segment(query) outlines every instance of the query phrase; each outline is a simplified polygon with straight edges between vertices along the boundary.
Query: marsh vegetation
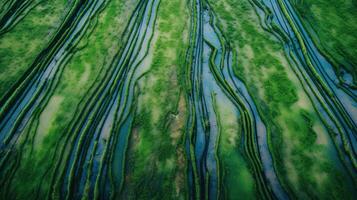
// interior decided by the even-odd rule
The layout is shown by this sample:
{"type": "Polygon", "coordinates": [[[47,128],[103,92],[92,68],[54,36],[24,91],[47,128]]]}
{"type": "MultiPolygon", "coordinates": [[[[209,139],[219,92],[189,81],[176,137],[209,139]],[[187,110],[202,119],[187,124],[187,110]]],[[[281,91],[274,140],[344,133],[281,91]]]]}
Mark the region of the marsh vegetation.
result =
{"type": "Polygon", "coordinates": [[[357,6],[355,1],[303,0],[54,0],[5,0],[0,3],[0,199],[354,199],[357,194],[357,92],[356,82],[357,6]]]}

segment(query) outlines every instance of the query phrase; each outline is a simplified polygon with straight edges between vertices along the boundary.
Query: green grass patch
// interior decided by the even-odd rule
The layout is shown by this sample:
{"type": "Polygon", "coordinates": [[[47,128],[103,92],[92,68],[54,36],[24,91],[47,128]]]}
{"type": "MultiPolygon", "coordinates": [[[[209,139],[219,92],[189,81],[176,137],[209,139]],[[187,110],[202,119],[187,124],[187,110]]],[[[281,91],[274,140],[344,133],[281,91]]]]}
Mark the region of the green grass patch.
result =
{"type": "Polygon", "coordinates": [[[269,132],[269,142],[277,172],[283,186],[293,197],[306,198],[310,196],[327,198],[331,194],[344,194],[349,197],[348,185],[350,180],[337,169],[338,164],[329,153],[331,148],[334,148],[332,144],[319,144],[317,137],[329,137],[326,131],[316,132],[312,127],[320,122],[316,113],[310,103],[304,105],[299,102],[310,102],[296,77],[284,55],[284,50],[280,42],[262,28],[258,17],[249,1],[243,0],[226,0],[222,1],[210,1],[219,18],[219,25],[227,39],[238,53],[235,72],[245,82],[255,101],[269,132]],[[340,186],[330,187],[334,182],[338,182],[340,186]],[[320,179],[320,175],[324,177],[320,179]]]}

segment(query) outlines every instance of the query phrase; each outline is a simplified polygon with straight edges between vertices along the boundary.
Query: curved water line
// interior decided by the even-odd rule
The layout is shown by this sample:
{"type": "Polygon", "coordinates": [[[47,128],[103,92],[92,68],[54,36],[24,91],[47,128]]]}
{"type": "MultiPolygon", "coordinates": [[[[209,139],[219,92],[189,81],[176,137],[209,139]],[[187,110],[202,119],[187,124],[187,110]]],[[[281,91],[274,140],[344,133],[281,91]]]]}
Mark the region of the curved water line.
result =
{"type": "Polygon", "coordinates": [[[257,9],[261,19],[264,19],[264,25],[262,25],[279,38],[281,38],[288,58],[294,71],[301,82],[304,89],[313,103],[313,105],[324,124],[328,129],[337,149],[340,158],[345,165],[352,176],[356,180],[355,175],[356,165],[356,147],[357,143],[356,138],[356,115],[354,114],[357,108],[356,103],[353,96],[338,86],[338,77],[335,75],[331,65],[327,61],[319,52],[297,17],[294,13],[293,9],[287,1],[277,0],[264,0],[260,1],[254,0],[253,4],[257,9]]]}
{"type": "Polygon", "coordinates": [[[137,80],[143,72],[143,67],[148,67],[141,64],[148,52],[149,46],[153,36],[159,0],[144,0],[139,2],[127,29],[130,31],[127,43],[115,59],[111,67],[114,71],[107,74],[106,80],[102,82],[100,87],[96,92],[93,98],[88,98],[87,107],[82,111],[83,115],[78,115],[70,129],[72,133],[71,140],[68,136],[65,142],[70,150],[69,155],[63,151],[66,147],[62,147],[62,155],[58,162],[57,166],[63,166],[63,168],[58,167],[54,173],[60,172],[61,176],[55,182],[55,188],[61,188],[63,197],[68,198],[75,197],[72,195],[109,198],[111,183],[113,178],[108,173],[110,168],[109,164],[110,158],[117,140],[124,134],[124,144],[128,137],[130,130],[127,128],[125,134],[122,130],[119,138],[118,134],[124,125],[128,115],[133,112],[132,107],[133,102],[134,86],[137,80]]]}
{"type": "Polygon", "coordinates": [[[232,64],[232,54],[214,25],[214,17],[210,9],[208,4],[204,4],[200,1],[191,2],[193,13],[193,19],[191,22],[191,37],[189,53],[192,57],[190,58],[188,71],[191,72],[189,78],[188,84],[191,88],[188,97],[190,111],[187,128],[188,132],[187,136],[186,149],[189,160],[189,184],[192,189],[191,194],[197,198],[205,198],[214,199],[219,198],[219,183],[218,162],[215,151],[218,131],[216,119],[210,95],[213,93],[215,98],[229,98],[239,112],[242,117],[244,140],[244,149],[250,163],[253,168],[253,174],[258,184],[258,189],[260,196],[269,199],[276,197],[280,199],[289,199],[283,188],[281,187],[273,166],[273,163],[268,146],[268,140],[265,126],[261,119],[252,99],[246,89],[243,83],[233,75],[232,64]]]}

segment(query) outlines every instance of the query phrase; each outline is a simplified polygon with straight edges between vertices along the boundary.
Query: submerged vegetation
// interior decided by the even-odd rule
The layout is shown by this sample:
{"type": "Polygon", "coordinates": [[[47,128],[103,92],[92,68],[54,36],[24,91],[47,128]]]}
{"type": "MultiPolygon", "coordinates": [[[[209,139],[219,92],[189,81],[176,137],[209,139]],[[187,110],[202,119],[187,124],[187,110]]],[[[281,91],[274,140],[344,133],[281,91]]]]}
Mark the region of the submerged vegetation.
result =
{"type": "Polygon", "coordinates": [[[82,0],[4,0],[0,5],[0,199],[354,199],[357,194],[357,148],[356,33],[356,5],[353,1],[285,0],[82,0]]]}

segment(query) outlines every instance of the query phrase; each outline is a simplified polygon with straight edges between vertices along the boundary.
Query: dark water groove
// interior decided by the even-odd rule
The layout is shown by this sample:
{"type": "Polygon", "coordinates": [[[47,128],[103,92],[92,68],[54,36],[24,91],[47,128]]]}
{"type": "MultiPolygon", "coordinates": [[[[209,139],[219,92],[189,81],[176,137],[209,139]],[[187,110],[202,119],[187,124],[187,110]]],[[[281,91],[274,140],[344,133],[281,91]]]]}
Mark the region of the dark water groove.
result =
{"type": "MultiPolygon", "coordinates": [[[[62,185],[62,194],[67,193],[66,198],[70,198],[76,194],[81,196],[85,185],[90,190],[89,197],[98,197],[109,198],[110,186],[108,175],[108,163],[113,146],[115,140],[119,132],[118,128],[122,126],[130,110],[133,99],[134,85],[136,81],[140,76],[143,67],[142,62],[148,53],[149,45],[152,39],[154,23],[156,19],[156,10],[160,1],[139,1],[139,17],[133,17],[130,25],[135,27],[131,29],[129,40],[123,51],[119,56],[118,62],[114,62],[113,68],[117,71],[110,75],[109,84],[104,84],[101,92],[99,89],[98,96],[99,100],[94,99],[87,105],[92,105],[93,109],[76,120],[72,129],[73,135],[77,135],[75,140],[72,139],[73,142],[69,142],[71,152],[65,160],[65,166],[61,173],[63,178],[57,180],[55,185],[62,185]],[[90,184],[85,181],[91,179],[85,174],[90,173],[93,178],[90,184]],[[87,168],[85,164],[89,162],[91,167],[87,168]],[[81,174],[81,176],[74,177],[74,174],[81,174]],[[78,183],[80,188],[74,185],[75,182],[78,183]],[[94,151],[91,151],[95,145],[94,151]],[[82,169],[83,166],[88,169],[82,169]],[[90,168],[95,170],[91,172],[90,168]]],[[[130,131],[126,129],[126,134],[130,131]]]]}
{"type": "Polygon", "coordinates": [[[9,7],[11,7],[15,0],[2,0],[4,1],[0,2],[0,18],[4,15],[9,7]]]}
{"type": "MultiPolygon", "coordinates": [[[[51,178],[47,199],[116,199],[120,197],[125,180],[126,151],[137,106],[136,82],[147,72],[146,59],[150,59],[148,55],[151,50],[160,0],[140,0],[131,16],[123,34],[125,43],[116,54],[105,73],[81,100],[71,121],[56,144],[50,167],[46,171],[44,177],[49,173],[51,178]]],[[[260,115],[259,110],[245,83],[235,75],[233,67],[240,63],[233,61],[237,56],[217,26],[214,12],[205,0],[190,0],[191,22],[189,47],[186,60],[187,64],[186,74],[187,98],[189,113],[186,130],[187,175],[190,199],[220,199],[223,195],[218,154],[220,130],[218,102],[229,100],[239,121],[242,137],[241,149],[253,175],[255,182],[257,197],[264,199],[288,199],[292,196],[286,192],[277,175],[269,146],[269,131],[260,115]]],[[[28,72],[29,77],[23,79],[0,100],[0,171],[2,191],[9,193],[9,189],[19,165],[25,142],[19,139],[30,137],[32,129],[37,129],[40,113],[48,103],[58,85],[65,65],[77,50],[77,44],[83,40],[95,18],[106,5],[106,0],[78,0],[49,45],[38,57],[28,72]],[[16,144],[20,148],[13,148],[16,144]]],[[[262,0],[271,6],[252,0],[263,22],[262,26],[284,42],[284,47],[293,69],[308,95],[320,117],[331,134],[341,159],[356,181],[356,164],[355,157],[357,148],[355,114],[349,108],[355,109],[355,92],[347,88],[348,92],[339,88],[338,78],[328,65],[303,28],[289,3],[282,0],[262,0]]],[[[35,196],[39,198],[40,186],[35,196]]],[[[33,132],[33,139],[37,132],[33,132]]]]}
{"type": "MultiPolygon", "coordinates": [[[[47,91],[50,91],[42,96],[45,98],[41,99],[41,100],[43,104],[44,103],[47,102],[49,97],[53,91],[56,84],[59,78],[58,76],[53,78],[56,79],[50,84],[49,84],[48,88],[53,88],[47,91]]],[[[5,150],[7,151],[1,153],[6,155],[2,157],[1,165],[6,164],[7,157],[13,154],[11,150],[11,147],[8,147],[9,150],[5,150]]],[[[10,176],[11,177],[12,177],[16,170],[17,168],[18,167],[11,169],[11,172],[12,173],[7,175],[4,176],[6,176],[11,180],[10,176]]],[[[36,113],[39,109],[42,109],[41,106],[37,106],[39,107],[33,107],[33,111],[35,112],[32,113],[36,113]],[[36,111],[34,111],[35,110],[36,108],[36,111]]],[[[70,55],[63,59],[64,64],[68,58],[69,60],[70,55]]],[[[22,130],[25,126],[24,122],[21,126],[22,130]]],[[[17,136],[14,141],[11,142],[14,143],[15,143],[18,137],[17,136]]],[[[21,148],[17,154],[21,153],[22,146],[21,148]]],[[[60,74],[62,70],[58,70],[60,71],[56,73],[58,73],[60,74]]],[[[18,135],[20,132],[21,131],[17,131],[18,135]]],[[[27,134],[25,134],[26,138],[28,137],[27,134]]],[[[29,117],[28,120],[30,120],[29,117]]],[[[19,155],[18,158],[20,157],[19,155]]]]}
{"type": "MultiPolygon", "coordinates": [[[[302,56],[297,57],[299,62],[304,62],[302,63],[305,64],[307,63],[302,61],[304,61],[304,55],[300,55],[302,56]]],[[[352,125],[352,130],[355,130],[355,125],[354,123],[350,123],[346,125],[343,126],[345,126],[344,128],[349,126],[351,127],[352,125]]],[[[338,118],[342,118],[342,120],[347,120],[351,121],[351,119],[352,118],[348,117],[347,118],[343,116],[338,118]]],[[[331,99],[330,102],[327,100],[326,101],[328,102],[324,104],[332,105],[333,106],[335,102],[331,102],[331,99]]],[[[353,131],[350,131],[350,136],[352,143],[354,140],[352,135],[351,135],[353,131]]],[[[335,104],[337,110],[340,109],[341,106],[338,103],[337,105],[335,104]]],[[[291,37],[295,36],[294,35],[293,31],[289,31],[293,33],[290,33],[291,37]]],[[[310,42],[309,42],[307,46],[307,47],[311,46],[310,42]]],[[[305,42],[305,37],[309,37],[304,34],[304,40],[305,42]]],[[[350,116],[354,116],[356,115],[350,114],[350,116]]],[[[300,44],[294,44],[297,46],[300,44]]],[[[354,101],[352,99],[351,102],[353,102],[354,101]]],[[[333,113],[336,114],[336,111],[333,113]]],[[[353,110],[349,112],[353,112],[353,110]]],[[[352,104],[353,105],[355,103],[352,103],[352,104]]],[[[321,68],[318,69],[321,70],[321,68]]],[[[294,47],[297,48],[299,47],[294,47]]],[[[324,97],[326,96],[325,94],[324,97]]],[[[325,97],[328,98],[330,97],[325,97]]],[[[276,12],[278,12],[277,10],[276,12]]],[[[288,23],[287,21],[286,23],[288,23]]],[[[310,41],[312,40],[308,40],[310,41]]],[[[332,99],[334,99],[333,97],[332,99]]]]}
{"type": "MultiPolygon", "coordinates": [[[[141,31],[139,36],[143,38],[140,44],[138,44],[134,50],[138,52],[135,57],[132,57],[131,61],[134,68],[132,68],[129,74],[129,77],[125,79],[124,86],[120,96],[120,104],[118,108],[116,116],[117,120],[117,124],[119,124],[117,131],[116,130],[117,134],[112,137],[111,141],[115,144],[121,144],[125,143],[126,147],[128,142],[128,137],[131,130],[131,124],[133,120],[133,114],[135,105],[134,92],[134,88],[136,83],[141,77],[145,72],[145,63],[143,62],[149,53],[151,41],[153,40],[154,32],[154,28],[156,21],[157,16],[157,12],[160,2],[159,0],[155,0],[150,2],[152,6],[146,11],[145,18],[149,17],[147,27],[145,32],[141,31]],[[151,12],[150,15],[147,13],[151,12]],[[123,139],[124,141],[119,140],[123,139]]],[[[121,148],[122,151],[118,152],[121,156],[121,168],[123,171],[125,162],[123,159],[125,159],[124,154],[127,148],[121,148]]],[[[114,150],[115,146],[111,145],[111,146],[106,145],[105,152],[114,150]]],[[[123,183],[123,177],[114,177],[120,180],[119,187],[121,191],[123,183]]],[[[112,169],[109,165],[106,167],[112,169]]],[[[108,174],[108,169],[106,171],[108,174]]],[[[110,183],[113,185],[115,183],[110,183]]],[[[108,155],[106,152],[105,155],[108,155]]],[[[103,162],[100,163],[103,165],[103,162]]]]}
{"type": "MultiPolygon", "coordinates": [[[[346,153],[347,153],[352,164],[356,171],[357,167],[356,155],[357,147],[357,142],[356,138],[357,133],[356,122],[357,115],[356,114],[357,104],[355,98],[348,98],[348,93],[344,93],[340,88],[338,84],[338,77],[335,75],[331,65],[327,62],[325,58],[321,56],[315,46],[313,52],[309,54],[312,55],[318,54],[317,61],[313,60],[314,67],[317,64],[318,69],[323,72],[328,73],[328,78],[333,81],[332,83],[328,82],[328,84],[331,88],[333,93],[335,96],[331,97],[332,101],[329,105],[334,112],[334,114],[339,122],[340,122],[342,127],[340,132],[346,153]]],[[[311,40],[303,28],[304,28],[301,23],[297,18],[290,5],[291,4],[286,3],[287,8],[293,17],[297,22],[299,30],[302,30],[302,35],[304,40],[307,40],[306,44],[310,49],[313,44],[311,40]]],[[[280,2],[282,7],[284,2],[280,2]]],[[[329,81],[326,77],[325,80],[329,81]]],[[[350,92],[353,93],[353,91],[350,92]]]]}
{"type": "Polygon", "coordinates": [[[41,1],[36,3],[32,0],[14,0],[14,1],[10,3],[9,7],[5,12],[4,10],[4,15],[1,16],[0,21],[0,36],[8,31],[20,21],[31,9],[38,5],[41,1]]]}
{"type": "MultiPolygon", "coordinates": [[[[59,36],[64,39],[57,42],[57,48],[53,47],[53,51],[57,53],[45,60],[41,60],[42,64],[42,68],[27,85],[21,95],[21,92],[18,98],[13,102],[13,98],[8,99],[4,105],[4,110],[2,110],[3,117],[0,122],[0,141],[4,143],[0,146],[3,148],[17,138],[19,133],[20,133],[31,116],[33,111],[42,104],[44,96],[49,92],[48,89],[51,84],[57,84],[54,82],[57,78],[58,71],[62,70],[60,67],[65,59],[73,53],[71,51],[84,33],[89,24],[89,19],[93,17],[98,11],[103,4],[96,2],[85,4],[79,4],[78,7],[81,15],[77,13],[78,18],[71,19],[72,24],[67,31],[69,35],[59,36]],[[64,44],[61,44],[62,40],[64,44]]],[[[17,95],[12,96],[16,98],[17,95]]]]}
{"type": "Polygon", "coordinates": [[[267,184],[271,187],[273,194],[279,199],[287,199],[288,197],[286,193],[282,187],[281,187],[273,165],[272,156],[271,158],[268,142],[268,134],[265,126],[255,105],[254,101],[250,95],[243,82],[236,77],[233,72],[232,52],[229,47],[230,46],[225,47],[220,44],[224,44],[224,39],[221,34],[217,27],[214,26],[214,17],[211,23],[213,27],[215,33],[219,40],[216,44],[212,44],[211,47],[217,51],[221,51],[224,52],[217,55],[222,55],[222,61],[224,62],[219,63],[212,59],[211,66],[216,73],[214,73],[216,76],[216,80],[220,82],[222,87],[226,88],[225,91],[232,93],[234,91],[235,95],[231,97],[234,99],[238,97],[241,100],[235,100],[237,104],[243,103],[240,110],[244,113],[248,113],[251,117],[252,134],[254,135],[256,142],[247,145],[255,147],[257,144],[258,154],[258,159],[262,164],[262,166],[267,184]],[[222,48],[226,48],[228,50],[219,50],[222,48]]]}
{"type": "MultiPolygon", "coordinates": [[[[74,123],[72,128],[70,128],[71,132],[75,131],[78,124],[81,124],[78,126],[81,126],[89,120],[88,114],[85,113],[87,113],[94,109],[94,106],[99,105],[95,103],[100,100],[99,99],[103,97],[104,92],[100,92],[98,91],[102,91],[106,88],[108,88],[108,85],[112,84],[114,80],[109,74],[116,73],[118,73],[118,68],[112,68],[106,73],[105,80],[95,89],[96,93],[89,98],[85,104],[89,105],[87,106],[79,112],[82,114],[76,116],[75,119],[80,120],[74,123]],[[82,120],[80,116],[82,116],[83,115],[87,115],[81,123],[81,119],[82,120]],[[95,99],[95,101],[92,100],[95,99]]],[[[75,139],[79,137],[72,138],[70,139],[69,135],[67,135],[67,138],[64,144],[64,145],[71,144],[74,142],[73,140],[77,141],[79,139],[75,139]]],[[[136,10],[131,18],[137,16],[138,8],[142,6],[141,2],[137,7],[136,10]]],[[[63,155],[64,151],[66,148],[65,147],[61,147],[61,158],[63,155]]],[[[133,26],[135,20],[132,20],[132,22],[129,26],[133,26]]],[[[132,31],[132,27],[130,27],[126,29],[130,31],[131,33],[132,31]]],[[[115,65],[116,62],[120,62],[114,60],[111,65],[115,65]]],[[[129,47],[129,45],[128,44],[124,51],[127,51],[129,47]]],[[[118,57],[119,53],[116,57],[118,57]]],[[[103,104],[100,105],[103,106],[103,104]]],[[[69,161],[64,161],[67,162],[69,161]]]]}
{"type": "Polygon", "coordinates": [[[205,149],[205,141],[206,137],[204,127],[202,120],[207,118],[206,113],[203,113],[202,103],[200,94],[202,90],[201,79],[201,75],[200,71],[202,67],[201,61],[202,57],[203,40],[202,13],[202,2],[199,0],[190,1],[192,10],[190,35],[190,49],[188,53],[189,66],[187,75],[188,77],[187,81],[189,85],[190,92],[188,95],[190,114],[188,120],[188,128],[187,141],[188,147],[187,152],[189,163],[189,169],[193,170],[188,173],[193,175],[189,180],[189,188],[191,188],[191,194],[196,197],[196,199],[204,198],[207,193],[205,188],[206,172],[204,161],[201,160],[205,149]]]}
{"type": "MultiPolygon", "coordinates": [[[[56,87],[60,78],[59,77],[63,70],[64,65],[73,54],[73,50],[79,40],[83,35],[88,27],[89,22],[101,8],[103,4],[94,1],[90,3],[77,4],[77,6],[79,13],[73,13],[72,16],[76,18],[69,17],[70,20],[67,26],[63,26],[59,33],[66,32],[68,34],[61,35],[57,34],[59,40],[55,41],[46,51],[52,51],[47,58],[40,56],[38,57],[40,64],[36,63],[32,64],[39,70],[35,70],[34,76],[32,80],[29,79],[29,85],[24,86],[24,90],[15,91],[19,93],[17,94],[11,95],[10,99],[4,101],[6,102],[2,109],[4,116],[0,121],[1,145],[1,154],[6,156],[1,157],[1,165],[6,164],[6,159],[11,153],[12,146],[16,144],[17,140],[27,124],[37,112],[43,108],[56,87]],[[13,99],[18,96],[19,94],[19,99],[13,99]],[[15,104],[11,102],[15,100],[15,104]],[[8,108],[10,110],[6,112],[8,108]]],[[[16,169],[12,169],[12,174],[14,173],[16,169]]]]}
{"type": "MultiPolygon", "coordinates": [[[[148,19],[148,24],[145,32],[140,30],[140,37],[143,38],[140,44],[137,44],[134,51],[138,51],[135,57],[131,57],[130,61],[134,67],[130,72],[128,76],[125,80],[124,86],[120,96],[120,104],[118,108],[116,118],[118,119],[117,122],[119,129],[116,130],[120,137],[115,133],[110,141],[121,139],[125,140],[118,143],[127,143],[128,137],[133,116],[132,106],[133,102],[134,86],[136,82],[143,72],[143,67],[145,67],[142,63],[148,53],[150,44],[153,36],[155,23],[157,14],[156,13],[159,5],[159,1],[151,1],[151,6],[145,11],[148,12],[151,8],[150,19],[148,19]]],[[[104,155],[108,155],[107,151],[111,152],[114,148],[113,144],[112,146],[107,145],[105,149],[104,155]]],[[[108,173],[109,166],[107,164],[107,169],[104,170],[104,173],[108,173]]],[[[119,185],[120,189],[122,186],[122,177],[119,185]]],[[[97,179],[96,185],[98,188],[99,179],[97,179]]],[[[105,164],[102,160],[100,168],[105,164]]],[[[146,13],[144,18],[148,18],[148,13],[146,13]]],[[[122,158],[124,158],[123,154],[124,152],[120,152],[122,158]]],[[[122,160],[122,165],[124,164],[124,160],[122,160]]],[[[122,148],[123,151],[126,149],[122,148]]],[[[123,165],[121,168],[123,169],[123,165]]]]}
{"type": "MultiPolygon", "coordinates": [[[[313,30],[307,31],[309,28],[305,26],[301,19],[300,14],[299,16],[290,2],[285,2],[286,7],[289,14],[293,19],[296,23],[303,36],[303,38],[310,52],[313,52],[311,56],[315,64],[319,69],[320,73],[329,84],[331,88],[332,87],[336,88],[343,89],[346,94],[343,95],[349,95],[355,102],[357,99],[357,89],[345,82],[341,82],[341,76],[336,74],[339,72],[334,68],[337,63],[333,61],[333,58],[330,58],[324,51],[323,47],[318,46],[317,41],[315,41],[313,37],[318,37],[313,30]]],[[[346,71],[343,73],[346,75],[353,76],[346,71]]],[[[335,90],[337,89],[332,89],[335,90]]]]}
{"type": "Polygon", "coordinates": [[[347,93],[339,87],[339,81],[333,70],[331,65],[320,53],[301,24],[298,17],[294,14],[294,10],[287,1],[265,0],[263,1],[252,1],[258,10],[261,9],[265,12],[259,11],[257,12],[264,21],[265,27],[279,38],[284,38],[283,42],[286,54],[292,64],[291,67],[299,79],[312,102],[315,109],[323,122],[328,129],[331,136],[342,161],[347,168],[354,180],[356,181],[355,171],[357,166],[356,159],[356,116],[355,112],[357,108],[355,98],[350,94],[354,92],[347,93]],[[277,24],[274,29],[272,24],[277,24]],[[280,32],[276,31],[278,28],[280,32]]]}
{"type": "Polygon", "coordinates": [[[338,101],[333,103],[331,106],[337,107],[338,111],[333,112],[337,117],[341,111],[341,115],[340,118],[346,121],[347,125],[342,122],[343,127],[348,134],[348,138],[351,144],[352,150],[356,155],[357,147],[357,139],[356,141],[357,133],[357,128],[356,123],[357,115],[356,110],[357,106],[356,99],[356,91],[345,88],[345,90],[340,89],[339,79],[336,75],[331,64],[321,55],[309,36],[305,30],[299,19],[296,15],[291,6],[289,2],[286,5],[289,13],[293,18],[296,22],[303,35],[304,42],[308,48],[308,52],[313,52],[309,54],[310,58],[315,66],[317,66],[319,72],[323,77],[327,84],[332,90],[338,101]],[[349,93],[345,92],[346,89],[349,93]],[[348,98],[348,94],[350,97],[352,98],[348,98]],[[346,100],[347,98],[350,100],[346,100]]]}
{"type": "Polygon", "coordinates": [[[203,198],[214,199],[219,198],[220,186],[219,187],[218,160],[216,160],[217,138],[218,131],[214,107],[211,97],[213,93],[216,99],[223,98],[228,98],[233,103],[240,114],[243,125],[244,145],[245,153],[254,173],[253,174],[257,183],[259,194],[262,198],[269,199],[276,197],[280,199],[289,199],[286,193],[281,187],[273,166],[273,162],[269,151],[267,134],[265,126],[261,119],[253,101],[243,83],[237,79],[233,73],[232,55],[231,51],[218,30],[214,25],[214,17],[208,5],[198,0],[191,3],[192,7],[191,32],[190,48],[188,52],[188,65],[193,67],[188,67],[188,71],[192,74],[188,77],[187,83],[191,90],[188,95],[190,115],[188,119],[186,149],[189,163],[188,170],[189,175],[188,179],[191,195],[197,199],[203,198]]]}
{"type": "Polygon", "coordinates": [[[308,34],[305,30],[300,20],[296,15],[293,9],[290,4],[291,3],[286,2],[286,6],[287,10],[301,32],[303,37],[304,42],[308,50],[310,59],[314,66],[316,66],[317,70],[332,91],[338,98],[339,102],[335,103],[339,107],[343,106],[347,109],[339,108],[342,112],[343,118],[345,118],[348,124],[353,130],[357,130],[356,125],[356,118],[357,118],[354,106],[357,106],[353,103],[356,101],[356,91],[346,88],[344,89],[349,90],[349,93],[340,90],[341,85],[339,84],[339,80],[333,69],[332,65],[323,57],[315,46],[312,40],[308,34]],[[348,113],[344,110],[350,110],[351,114],[348,113]]]}
{"type": "MultiPolygon", "coordinates": [[[[3,115],[8,108],[7,107],[11,105],[16,97],[24,90],[26,85],[30,84],[31,79],[40,72],[43,72],[43,68],[47,66],[58,49],[70,35],[73,28],[81,17],[87,7],[93,3],[93,1],[86,4],[86,0],[78,0],[73,3],[73,6],[70,4],[66,6],[69,7],[69,11],[65,17],[56,33],[49,43],[46,48],[43,49],[29,68],[21,78],[5,95],[3,94],[0,101],[1,105],[3,105],[1,108],[0,118],[3,118],[3,115]]],[[[74,44],[71,45],[74,46],[74,44]]]]}

